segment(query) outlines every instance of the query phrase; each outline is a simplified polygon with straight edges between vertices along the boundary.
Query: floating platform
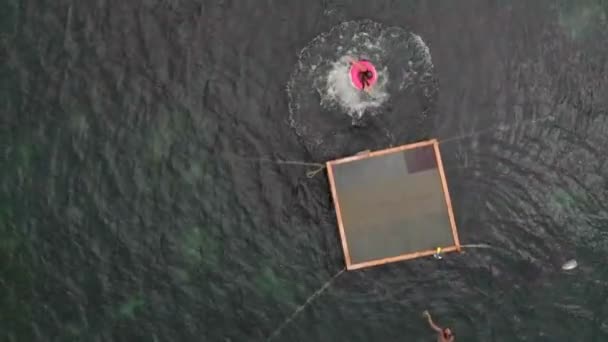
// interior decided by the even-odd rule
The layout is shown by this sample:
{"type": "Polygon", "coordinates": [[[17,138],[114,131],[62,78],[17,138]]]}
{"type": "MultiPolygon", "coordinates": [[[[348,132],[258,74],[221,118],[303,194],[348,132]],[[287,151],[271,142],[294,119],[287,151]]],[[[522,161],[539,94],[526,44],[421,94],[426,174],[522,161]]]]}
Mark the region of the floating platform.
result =
{"type": "Polygon", "coordinates": [[[373,152],[363,152],[353,156],[327,162],[327,168],[347,269],[351,270],[421,257],[434,255],[439,246],[443,252],[460,251],[460,244],[447,184],[440,153],[438,141],[434,139],[421,142],[373,152]]]}

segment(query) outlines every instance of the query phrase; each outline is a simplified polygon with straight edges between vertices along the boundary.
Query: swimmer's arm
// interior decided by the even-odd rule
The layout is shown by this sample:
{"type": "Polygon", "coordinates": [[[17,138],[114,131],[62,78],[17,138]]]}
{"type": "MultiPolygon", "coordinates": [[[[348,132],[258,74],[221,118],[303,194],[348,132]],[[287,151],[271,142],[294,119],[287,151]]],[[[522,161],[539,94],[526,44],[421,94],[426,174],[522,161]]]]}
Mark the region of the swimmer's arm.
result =
{"type": "Polygon", "coordinates": [[[428,321],[429,324],[432,329],[439,333],[443,332],[442,331],[442,328],[441,328],[434,323],[430,315],[427,311],[425,315],[427,317],[428,321]]]}
{"type": "Polygon", "coordinates": [[[436,325],[429,316],[429,324],[433,330],[434,330],[438,333],[440,333],[442,332],[442,328],[436,325]]]}

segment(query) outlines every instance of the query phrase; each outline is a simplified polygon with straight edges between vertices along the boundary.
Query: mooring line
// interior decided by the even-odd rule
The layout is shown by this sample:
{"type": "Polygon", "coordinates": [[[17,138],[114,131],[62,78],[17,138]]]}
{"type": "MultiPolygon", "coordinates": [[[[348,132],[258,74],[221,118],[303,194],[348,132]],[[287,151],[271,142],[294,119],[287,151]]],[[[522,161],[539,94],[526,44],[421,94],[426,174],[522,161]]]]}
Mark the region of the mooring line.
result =
{"type": "Polygon", "coordinates": [[[281,165],[305,166],[312,167],[317,167],[313,169],[306,172],[306,176],[311,179],[326,168],[325,164],[312,162],[288,160],[275,160],[267,158],[258,158],[244,157],[236,155],[230,154],[222,154],[226,159],[239,160],[252,162],[265,163],[269,163],[281,165]]]}
{"type": "Polygon", "coordinates": [[[332,282],[342,274],[346,269],[342,269],[334,275],[317,290],[310,296],[307,299],[304,303],[297,308],[295,310],[291,315],[287,317],[283,323],[271,333],[267,339],[267,341],[271,341],[274,338],[279,335],[282,330],[301,312],[315,299],[323,293],[330,286],[332,282]]]}
{"type": "MultiPolygon", "coordinates": [[[[500,124],[500,125],[482,129],[465,134],[447,138],[437,141],[441,144],[464,139],[480,135],[497,130],[504,131],[510,130],[521,124],[528,124],[526,123],[534,124],[550,120],[555,118],[552,110],[551,114],[548,114],[539,118],[534,118],[521,120],[517,120],[509,125],[500,124]]],[[[326,169],[326,165],[321,163],[292,160],[284,160],[264,158],[259,158],[243,157],[231,154],[222,154],[228,159],[239,160],[262,163],[269,163],[281,165],[286,165],[316,167],[315,169],[307,171],[305,175],[309,178],[312,178],[322,171],[326,169]]]]}
{"type": "Polygon", "coordinates": [[[511,124],[500,124],[496,126],[489,127],[475,131],[465,134],[440,140],[439,141],[440,145],[442,143],[459,140],[472,137],[477,135],[481,135],[495,130],[506,131],[510,130],[521,124],[534,124],[545,121],[554,119],[555,117],[553,114],[556,106],[558,105],[555,105],[552,109],[549,114],[544,115],[539,118],[535,118],[523,119],[517,120],[511,124]]]}

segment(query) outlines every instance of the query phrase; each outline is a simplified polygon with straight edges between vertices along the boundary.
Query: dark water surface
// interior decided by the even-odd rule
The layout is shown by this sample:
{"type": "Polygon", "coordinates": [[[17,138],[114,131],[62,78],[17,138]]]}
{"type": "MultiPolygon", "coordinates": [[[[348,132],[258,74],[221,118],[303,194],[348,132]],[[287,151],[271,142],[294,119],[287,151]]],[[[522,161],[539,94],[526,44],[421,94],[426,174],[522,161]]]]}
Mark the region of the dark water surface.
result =
{"type": "MultiPolygon", "coordinates": [[[[605,1],[550,2],[542,1],[190,1],[49,1],[5,0],[0,3],[0,161],[0,341],[264,341],[308,297],[345,266],[325,174],[307,179],[306,168],[240,159],[231,156],[323,162],[309,153],[287,122],[288,104],[285,88],[301,50],[316,36],[345,20],[369,19],[388,25],[399,25],[421,36],[430,48],[438,85],[436,100],[427,109],[435,125],[429,135],[446,140],[441,146],[462,243],[489,243],[498,249],[471,249],[438,262],[427,258],[342,274],[275,337],[275,341],[432,341],[434,337],[419,315],[425,308],[454,329],[460,341],[608,341],[606,254],[608,250],[608,46],[608,6],[605,1]],[[575,257],[580,267],[568,274],[560,270],[562,262],[575,257]]],[[[384,113],[387,122],[416,115],[411,106],[384,113]]],[[[413,142],[397,135],[394,144],[413,142]]]]}

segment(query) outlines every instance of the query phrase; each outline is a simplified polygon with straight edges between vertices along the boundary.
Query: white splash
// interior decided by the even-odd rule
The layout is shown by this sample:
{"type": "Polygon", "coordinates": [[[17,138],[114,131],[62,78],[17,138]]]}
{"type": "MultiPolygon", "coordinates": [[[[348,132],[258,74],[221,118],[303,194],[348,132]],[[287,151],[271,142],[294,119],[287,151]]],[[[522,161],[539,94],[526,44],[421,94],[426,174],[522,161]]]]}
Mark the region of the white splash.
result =
{"type": "Polygon", "coordinates": [[[389,104],[392,100],[398,101],[406,96],[417,102],[417,95],[411,95],[420,90],[425,94],[436,88],[430,51],[420,36],[399,27],[386,26],[369,20],[344,22],[317,36],[300,51],[297,63],[286,86],[289,103],[289,122],[308,149],[316,149],[327,143],[336,136],[336,130],[346,130],[350,118],[350,126],[357,126],[365,116],[383,115],[388,112],[395,116],[389,104]],[[349,69],[351,59],[368,59],[375,65],[378,75],[378,80],[369,91],[360,91],[351,84],[349,69]]]}
{"type": "Polygon", "coordinates": [[[355,88],[352,83],[350,77],[350,62],[354,59],[347,55],[334,62],[330,71],[326,76],[325,87],[319,90],[322,104],[329,105],[333,102],[337,104],[341,107],[354,119],[360,119],[367,110],[380,107],[389,96],[385,89],[385,86],[388,80],[388,73],[386,69],[377,70],[378,75],[378,79],[375,85],[368,91],[361,91],[355,88]]]}

